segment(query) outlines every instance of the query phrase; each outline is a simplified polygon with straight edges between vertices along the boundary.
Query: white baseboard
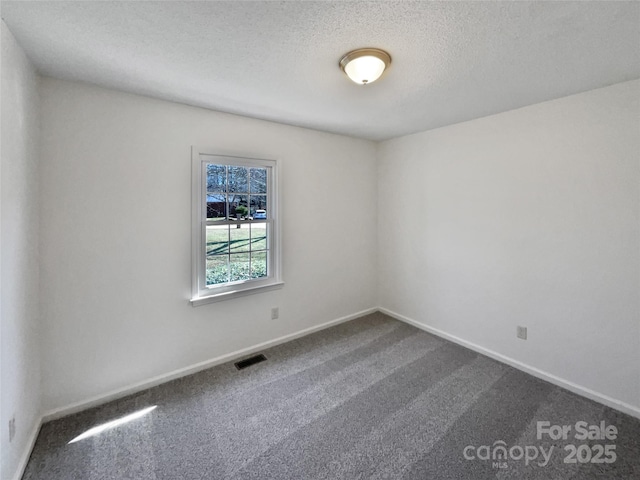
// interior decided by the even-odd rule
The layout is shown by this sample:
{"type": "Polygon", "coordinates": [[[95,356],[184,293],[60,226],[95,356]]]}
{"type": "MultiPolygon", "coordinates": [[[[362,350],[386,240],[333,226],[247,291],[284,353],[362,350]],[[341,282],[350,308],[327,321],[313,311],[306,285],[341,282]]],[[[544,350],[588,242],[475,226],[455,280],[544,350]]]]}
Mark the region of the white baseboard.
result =
{"type": "Polygon", "coordinates": [[[22,478],[32,451],[43,423],[42,418],[39,418],[34,427],[31,431],[29,435],[27,446],[23,452],[14,475],[12,478],[15,480],[21,480],[22,478]]]}
{"type": "Polygon", "coordinates": [[[290,341],[377,311],[377,308],[371,308],[318,325],[271,340],[239,350],[155,377],[115,390],[98,395],[85,400],[46,412],[43,416],[42,423],[85,410],[141,391],[212,367],[290,341]]]}
{"type": "Polygon", "coordinates": [[[380,306],[379,311],[389,316],[418,328],[422,330],[440,337],[477,352],[555,385],[592,400],[640,419],[640,409],[631,405],[574,383],[547,372],[541,370],[468,341],[424,324],[405,316],[381,307],[380,306]]]}

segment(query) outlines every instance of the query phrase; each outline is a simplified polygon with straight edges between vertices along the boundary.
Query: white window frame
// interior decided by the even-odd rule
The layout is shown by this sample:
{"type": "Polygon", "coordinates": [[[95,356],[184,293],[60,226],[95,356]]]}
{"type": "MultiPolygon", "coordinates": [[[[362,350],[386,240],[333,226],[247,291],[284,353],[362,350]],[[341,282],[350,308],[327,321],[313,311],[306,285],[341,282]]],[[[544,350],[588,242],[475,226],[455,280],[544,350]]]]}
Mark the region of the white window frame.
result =
{"type": "Polygon", "coordinates": [[[214,153],[214,149],[193,146],[192,151],[192,295],[191,302],[193,306],[224,300],[280,288],[284,285],[281,276],[281,259],[277,161],[214,153]],[[257,223],[267,223],[267,276],[255,279],[250,279],[210,286],[206,286],[206,225],[237,225],[239,221],[244,224],[257,223]],[[267,168],[267,220],[234,220],[208,221],[206,217],[206,165],[211,163],[225,165],[267,168]]]}

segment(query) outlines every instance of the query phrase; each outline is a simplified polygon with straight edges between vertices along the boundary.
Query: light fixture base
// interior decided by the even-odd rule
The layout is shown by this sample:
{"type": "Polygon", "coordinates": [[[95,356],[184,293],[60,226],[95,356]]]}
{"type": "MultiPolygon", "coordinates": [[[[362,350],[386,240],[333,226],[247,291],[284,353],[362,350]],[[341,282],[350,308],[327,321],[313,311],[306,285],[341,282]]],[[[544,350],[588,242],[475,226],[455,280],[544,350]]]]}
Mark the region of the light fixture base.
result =
{"type": "Polygon", "coordinates": [[[339,60],[339,66],[348,77],[357,84],[365,85],[378,79],[391,63],[391,56],[383,50],[375,48],[361,48],[347,53],[339,60]],[[360,66],[348,65],[354,62],[362,62],[363,57],[374,57],[367,59],[374,63],[374,65],[366,65],[366,69],[360,66]],[[367,68],[371,68],[370,72],[367,68]]]}

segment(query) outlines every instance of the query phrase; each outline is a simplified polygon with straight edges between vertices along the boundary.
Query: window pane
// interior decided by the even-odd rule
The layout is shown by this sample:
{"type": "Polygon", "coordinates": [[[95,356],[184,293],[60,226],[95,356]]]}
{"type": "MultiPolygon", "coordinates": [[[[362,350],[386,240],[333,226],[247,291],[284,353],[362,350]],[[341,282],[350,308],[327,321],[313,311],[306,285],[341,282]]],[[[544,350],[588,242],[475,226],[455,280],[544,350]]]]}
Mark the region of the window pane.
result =
{"type": "Polygon", "coordinates": [[[228,255],[207,255],[206,264],[206,284],[207,286],[229,282],[229,276],[228,255]]]}
{"type": "Polygon", "coordinates": [[[264,277],[268,275],[267,266],[267,252],[259,252],[257,253],[252,253],[251,258],[251,278],[257,278],[264,277]]]}
{"type": "Polygon", "coordinates": [[[207,174],[207,192],[226,192],[226,166],[222,165],[210,164],[206,164],[207,174]]]}
{"type": "Polygon", "coordinates": [[[250,183],[251,193],[266,194],[267,192],[267,170],[264,168],[250,168],[250,183]]]}
{"type": "Polygon", "coordinates": [[[266,235],[267,237],[266,223],[254,223],[250,225],[251,229],[251,251],[262,250],[266,250],[267,246],[266,235]]]}
{"type": "Polygon", "coordinates": [[[250,250],[250,224],[238,224],[240,225],[233,226],[230,230],[230,252],[233,253],[246,252],[250,250]]]}
{"type": "Polygon", "coordinates": [[[263,220],[267,218],[267,195],[250,195],[250,204],[251,214],[254,219],[263,220]]]}
{"type": "Polygon", "coordinates": [[[250,253],[243,253],[241,254],[236,254],[230,255],[230,274],[229,281],[245,280],[250,278],[250,253]]]}
{"type": "Polygon", "coordinates": [[[229,206],[230,218],[237,218],[239,214],[241,217],[245,217],[248,215],[249,209],[248,207],[249,199],[248,195],[229,194],[229,206]]]}
{"type": "Polygon", "coordinates": [[[228,157],[212,153],[198,152],[194,149],[192,166],[194,179],[198,184],[193,190],[193,244],[196,249],[193,259],[194,280],[192,302],[196,304],[234,297],[250,289],[274,285],[280,281],[279,274],[280,259],[274,256],[280,252],[277,237],[271,238],[272,228],[276,228],[277,202],[271,203],[270,198],[276,199],[275,182],[277,165],[275,161],[228,157]]]}
{"type": "Polygon", "coordinates": [[[215,225],[206,227],[206,252],[207,256],[212,255],[225,254],[229,252],[229,225],[221,225],[219,226],[215,225]]]}
{"type": "Polygon", "coordinates": [[[228,172],[229,192],[244,193],[248,193],[248,169],[244,167],[232,166],[228,166],[228,172]]]}
{"type": "Polygon", "coordinates": [[[207,205],[207,220],[225,220],[227,216],[227,209],[226,196],[223,194],[212,194],[208,193],[206,197],[207,205]]]}

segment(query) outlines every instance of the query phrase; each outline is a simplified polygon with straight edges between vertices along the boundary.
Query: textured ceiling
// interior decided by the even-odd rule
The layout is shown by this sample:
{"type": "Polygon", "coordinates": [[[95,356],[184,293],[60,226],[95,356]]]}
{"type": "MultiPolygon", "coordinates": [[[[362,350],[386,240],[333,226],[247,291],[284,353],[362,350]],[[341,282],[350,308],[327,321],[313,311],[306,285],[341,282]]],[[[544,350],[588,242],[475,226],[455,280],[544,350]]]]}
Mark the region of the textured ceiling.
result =
{"type": "Polygon", "coordinates": [[[640,77],[640,2],[289,2],[20,2],[2,1],[2,18],[42,74],[259,118],[378,140],[464,121],[603,86],[640,77]],[[343,53],[359,47],[377,47],[387,50],[393,58],[391,67],[378,83],[362,87],[349,82],[337,65],[343,53]]]}

